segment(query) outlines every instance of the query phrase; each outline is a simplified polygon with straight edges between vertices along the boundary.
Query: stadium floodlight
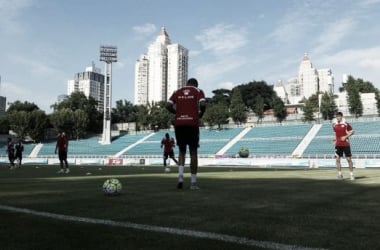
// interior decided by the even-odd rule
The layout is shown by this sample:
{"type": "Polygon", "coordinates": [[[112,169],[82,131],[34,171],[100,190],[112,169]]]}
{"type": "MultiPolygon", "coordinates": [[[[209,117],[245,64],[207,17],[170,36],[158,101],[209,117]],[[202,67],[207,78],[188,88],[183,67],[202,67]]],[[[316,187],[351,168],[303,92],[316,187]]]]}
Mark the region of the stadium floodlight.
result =
{"type": "Polygon", "coordinates": [[[117,47],[115,46],[109,46],[103,45],[101,46],[100,47],[100,61],[104,61],[105,63],[109,64],[113,62],[117,62],[117,47]]]}
{"type": "Polygon", "coordinates": [[[111,116],[112,106],[111,102],[112,98],[112,63],[117,61],[117,46],[101,45],[100,48],[100,61],[105,61],[105,70],[104,93],[104,112],[103,127],[102,144],[111,144],[111,116]]]}

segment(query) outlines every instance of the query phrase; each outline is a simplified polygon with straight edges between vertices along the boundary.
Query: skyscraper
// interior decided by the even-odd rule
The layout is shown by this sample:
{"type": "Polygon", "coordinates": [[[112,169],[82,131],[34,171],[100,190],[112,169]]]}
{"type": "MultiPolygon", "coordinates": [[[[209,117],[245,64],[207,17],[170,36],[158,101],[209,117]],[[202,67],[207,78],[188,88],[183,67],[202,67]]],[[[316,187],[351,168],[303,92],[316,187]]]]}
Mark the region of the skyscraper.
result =
{"type": "Polygon", "coordinates": [[[294,77],[288,80],[285,88],[287,95],[287,99],[291,104],[295,104],[300,102],[304,98],[308,98],[314,94],[316,94],[319,92],[324,93],[322,92],[334,93],[334,77],[331,69],[319,69],[314,68],[308,55],[305,53],[300,64],[298,73],[298,77],[294,77]]]}
{"type": "Polygon", "coordinates": [[[141,104],[145,105],[152,102],[166,101],[169,95],[175,90],[185,85],[188,73],[188,50],[179,44],[172,44],[164,27],[162,27],[159,34],[154,43],[149,46],[147,54],[141,55],[135,66],[135,104],[141,104]]]}
{"type": "Polygon", "coordinates": [[[92,96],[98,103],[97,107],[98,111],[103,112],[104,108],[104,75],[102,74],[100,69],[95,67],[94,62],[91,66],[86,68],[84,72],[75,73],[74,80],[68,80],[68,95],[74,92],[83,92],[86,97],[92,96]]]}

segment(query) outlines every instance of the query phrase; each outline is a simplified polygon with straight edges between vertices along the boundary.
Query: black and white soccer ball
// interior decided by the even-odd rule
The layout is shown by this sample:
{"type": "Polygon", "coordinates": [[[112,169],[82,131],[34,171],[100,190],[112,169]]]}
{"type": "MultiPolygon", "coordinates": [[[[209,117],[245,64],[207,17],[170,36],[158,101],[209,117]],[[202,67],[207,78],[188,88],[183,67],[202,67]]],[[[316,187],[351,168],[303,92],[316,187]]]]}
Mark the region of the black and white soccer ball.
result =
{"type": "Polygon", "coordinates": [[[120,194],[122,189],[122,185],[120,181],[119,180],[115,178],[111,178],[106,180],[103,185],[103,191],[105,195],[116,195],[120,194]]]}

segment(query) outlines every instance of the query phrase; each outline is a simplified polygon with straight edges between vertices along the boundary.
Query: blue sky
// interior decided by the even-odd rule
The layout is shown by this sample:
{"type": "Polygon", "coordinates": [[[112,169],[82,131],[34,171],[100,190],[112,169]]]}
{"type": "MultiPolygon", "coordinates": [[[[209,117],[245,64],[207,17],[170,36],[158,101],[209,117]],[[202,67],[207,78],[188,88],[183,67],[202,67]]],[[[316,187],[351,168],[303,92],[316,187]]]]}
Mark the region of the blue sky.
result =
{"type": "Polygon", "coordinates": [[[189,77],[197,77],[207,96],[211,96],[214,89],[228,88],[255,80],[263,80],[272,85],[279,80],[285,81],[297,75],[299,66],[304,53],[308,53],[315,69],[331,68],[335,77],[336,90],[342,81],[342,74],[348,74],[371,82],[380,89],[380,29],[377,25],[380,21],[380,0],[194,0],[190,1],[168,0],[114,0],[110,1],[96,0],[0,0],[0,68],[1,82],[0,95],[6,96],[9,103],[16,100],[33,102],[48,113],[51,113],[50,105],[56,102],[58,95],[67,93],[67,81],[93,62],[104,71],[104,64],[99,61],[99,46],[103,44],[117,45],[118,49],[118,62],[113,65],[113,105],[116,100],[125,99],[133,103],[134,75],[134,64],[141,54],[147,52],[148,45],[155,40],[162,25],[166,28],[172,43],[179,43],[190,50],[189,69],[189,77]]]}

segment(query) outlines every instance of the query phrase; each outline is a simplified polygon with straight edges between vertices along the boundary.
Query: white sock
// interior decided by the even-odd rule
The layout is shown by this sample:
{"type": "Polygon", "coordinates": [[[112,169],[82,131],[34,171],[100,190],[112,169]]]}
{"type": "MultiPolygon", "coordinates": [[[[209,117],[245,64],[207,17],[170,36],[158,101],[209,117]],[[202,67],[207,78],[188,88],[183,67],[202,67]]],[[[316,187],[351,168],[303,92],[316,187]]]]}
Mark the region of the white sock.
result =
{"type": "Polygon", "coordinates": [[[338,175],[342,175],[341,170],[340,172],[339,170],[338,175]]]}
{"type": "Polygon", "coordinates": [[[191,183],[196,183],[197,181],[197,175],[195,174],[191,174],[191,183]]]}
{"type": "Polygon", "coordinates": [[[350,172],[350,176],[353,176],[353,172],[350,172]]]}
{"type": "Polygon", "coordinates": [[[183,182],[183,176],[184,170],[184,166],[178,166],[179,180],[179,182],[183,182]]]}

